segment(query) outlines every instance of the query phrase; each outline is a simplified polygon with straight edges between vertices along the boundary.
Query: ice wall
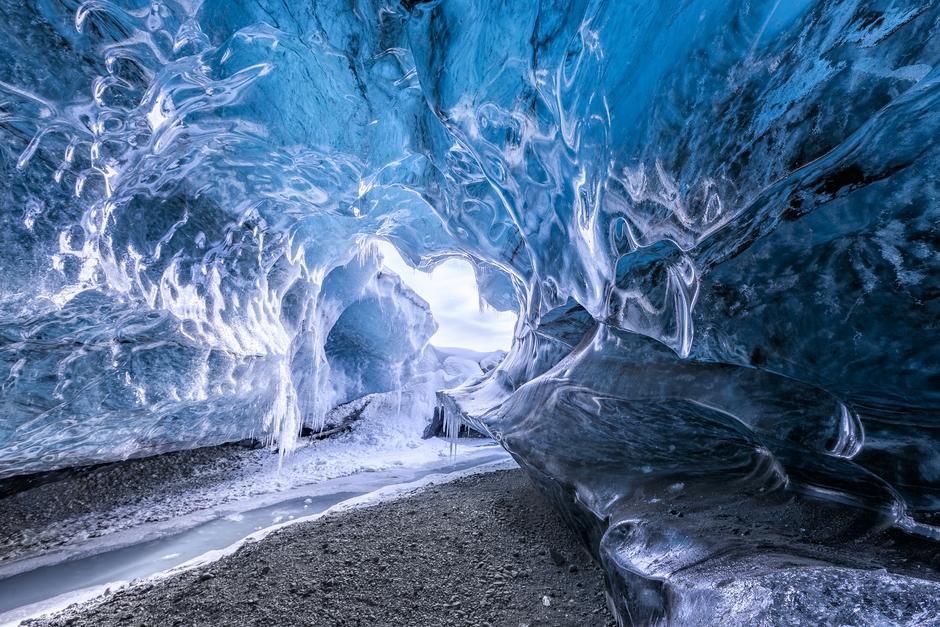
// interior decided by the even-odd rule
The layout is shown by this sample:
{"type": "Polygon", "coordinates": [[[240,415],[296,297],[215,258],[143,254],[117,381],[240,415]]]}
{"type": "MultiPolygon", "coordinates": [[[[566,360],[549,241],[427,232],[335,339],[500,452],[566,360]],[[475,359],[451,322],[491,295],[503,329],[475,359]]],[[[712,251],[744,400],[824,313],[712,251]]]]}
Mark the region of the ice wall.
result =
{"type": "Polygon", "coordinates": [[[330,33],[315,25],[319,12],[279,21],[257,4],[242,9],[229,3],[71,3],[38,1],[1,3],[3,51],[0,73],[0,157],[3,248],[0,305],[3,421],[0,425],[0,474],[7,475],[253,437],[277,441],[288,451],[303,423],[315,426],[329,408],[352,396],[385,390],[406,380],[434,326],[426,305],[391,275],[379,273],[376,256],[362,235],[421,239],[429,250],[437,246],[434,230],[419,227],[432,216],[413,191],[390,185],[389,202],[377,211],[364,198],[384,171],[395,172],[405,128],[392,114],[384,124],[374,124],[369,112],[419,100],[414,90],[394,88],[404,76],[392,51],[374,63],[375,40],[358,53],[370,62],[372,78],[361,76],[340,49],[355,46],[357,18],[326,6],[330,33]],[[386,324],[383,338],[374,321],[386,324]]]}
{"type": "Polygon", "coordinates": [[[330,272],[317,298],[282,300],[279,322],[292,340],[253,352],[205,344],[188,333],[184,322],[154,311],[123,311],[98,290],[86,290],[61,307],[5,321],[4,363],[10,370],[0,403],[4,410],[0,477],[121,459],[251,438],[292,448],[303,426],[318,430],[326,413],[337,404],[369,394],[397,389],[408,382],[436,325],[426,304],[393,274],[381,269],[378,258],[356,259],[330,272]]]}
{"type": "MultiPolygon", "coordinates": [[[[758,602],[759,590],[722,591],[753,568],[795,581],[820,563],[868,568],[903,563],[935,580],[938,494],[938,348],[937,253],[938,7],[924,3],[618,3],[565,4],[565,10],[444,3],[422,11],[426,47],[416,43],[419,68],[424,59],[430,99],[459,144],[474,155],[517,240],[503,252],[525,284],[528,320],[507,360],[489,377],[444,394],[444,409],[488,430],[524,463],[598,552],[608,570],[612,607],[624,623],[753,624],[741,608],[758,602]],[[922,537],[922,557],[875,556],[892,525],[922,537]],[[852,554],[863,544],[871,560],[852,554]]],[[[922,604],[892,620],[912,625],[939,610],[922,604]]],[[[796,585],[798,604],[818,608],[823,601],[796,585]]],[[[812,611],[781,620],[813,624],[812,611]]]]}
{"type": "MultiPolygon", "coordinates": [[[[359,380],[387,387],[374,363],[397,328],[404,351],[420,344],[420,333],[377,316],[380,307],[402,300],[383,283],[332,308],[328,283],[351,268],[368,238],[386,238],[415,266],[459,254],[473,261],[483,296],[496,308],[520,308],[515,345],[500,367],[441,397],[447,412],[497,436],[557,500],[608,568],[612,605],[623,622],[692,621],[736,602],[703,596],[707,577],[681,579],[701,564],[756,568],[759,554],[775,577],[797,563],[899,568],[906,558],[879,553],[866,563],[834,537],[884,539],[888,529],[934,538],[940,491],[938,300],[938,5],[932,1],[858,0],[711,2],[434,0],[122,2],[1,1],[0,6],[0,202],[3,208],[0,309],[6,419],[0,428],[0,457],[23,443],[24,424],[42,441],[101,418],[99,426],[145,444],[154,418],[172,420],[195,441],[234,406],[254,408],[255,421],[288,443],[302,415],[319,415],[332,398],[359,394],[359,380]],[[749,526],[720,518],[737,506],[749,526]],[[322,366],[332,354],[340,365],[331,380],[322,366]],[[799,542],[784,530],[809,529],[799,542]]],[[[936,578],[930,559],[904,571],[936,578]]],[[[420,321],[420,314],[404,303],[400,320],[420,321]]]]}

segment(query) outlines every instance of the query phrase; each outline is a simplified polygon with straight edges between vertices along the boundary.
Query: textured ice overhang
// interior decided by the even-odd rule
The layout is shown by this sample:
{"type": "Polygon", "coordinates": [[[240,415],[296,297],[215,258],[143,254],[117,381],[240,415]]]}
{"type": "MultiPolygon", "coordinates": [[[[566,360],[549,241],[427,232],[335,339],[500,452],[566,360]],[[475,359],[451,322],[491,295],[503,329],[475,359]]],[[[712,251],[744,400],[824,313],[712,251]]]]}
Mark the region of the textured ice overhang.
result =
{"type": "Polygon", "coordinates": [[[3,393],[4,435],[0,477],[248,439],[272,440],[288,445],[303,427],[318,429],[326,413],[336,405],[370,394],[397,389],[408,382],[436,325],[427,304],[373,259],[354,259],[328,274],[316,299],[297,289],[283,299],[279,322],[292,338],[276,351],[262,344],[254,351],[241,350],[238,342],[213,344],[194,336],[183,322],[168,314],[111,300],[99,290],[85,290],[64,304],[5,320],[3,362],[11,371],[3,393]]]}
{"type": "MultiPolygon", "coordinates": [[[[514,348],[497,369],[439,397],[447,413],[497,436],[556,500],[608,569],[612,606],[622,622],[760,621],[740,599],[772,580],[808,590],[804,568],[887,568],[897,575],[937,580],[936,516],[940,505],[940,349],[938,343],[940,57],[937,4],[912,1],[599,2],[576,0],[504,3],[497,0],[261,2],[0,2],[0,202],[3,206],[1,311],[4,421],[0,425],[0,458],[9,459],[30,440],[51,450],[19,459],[37,469],[78,451],[68,429],[132,441],[143,450],[163,436],[150,425],[169,419],[181,447],[225,428],[226,402],[247,409],[243,423],[289,442],[302,420],[316,420],[335,400],[362,393],[361,381],[388,388],[379,364],[421,345],[421,315],[388,282],[329,285],[354,269],[368,238],[385,238],[417,267],[458,253],[474,262],[483,296],[497,308],[519,307],[514,348]],[[375,319],[378,303],[392,303],[416,327],[375,319]]],[[[900,599],[898,621],[931,609],[900,599]]]]}

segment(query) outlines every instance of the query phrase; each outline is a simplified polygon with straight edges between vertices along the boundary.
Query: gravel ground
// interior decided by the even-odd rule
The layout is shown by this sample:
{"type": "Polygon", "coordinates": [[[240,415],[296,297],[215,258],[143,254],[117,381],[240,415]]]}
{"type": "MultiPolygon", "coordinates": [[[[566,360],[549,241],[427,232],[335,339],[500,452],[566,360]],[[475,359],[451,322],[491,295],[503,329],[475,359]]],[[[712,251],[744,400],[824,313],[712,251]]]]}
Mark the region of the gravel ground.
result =
{"type": "Polygon", "coordinates": [[[208,566],[155,583],[135,586],[111,594],[102,602],[65,612],[49,620],[28,622],[32,625],[142,626],[185,625],[341,625],[422,627],[427,626],[612,626],[604,596],[602,572],[520,470],[475,475],[425,489],[401,500],[329,515],[316,521],[289,526],[208,566]]]}
{"type": "Polygon", "coordinates": [[[12,493],[0,498],[0,566],[24,556],[35,556],[79,542],[143,524],[167,519],[217,504],[213,488],[235,473],[245,473],[260,466],[272,454],[264,449],[253,450],[236,444],[212,447],[171,453],[98,466],[51,473],[53,479],[33,485],[24,480],[19,487],[10,480],[0,481],[0,487],[12,493]]]}

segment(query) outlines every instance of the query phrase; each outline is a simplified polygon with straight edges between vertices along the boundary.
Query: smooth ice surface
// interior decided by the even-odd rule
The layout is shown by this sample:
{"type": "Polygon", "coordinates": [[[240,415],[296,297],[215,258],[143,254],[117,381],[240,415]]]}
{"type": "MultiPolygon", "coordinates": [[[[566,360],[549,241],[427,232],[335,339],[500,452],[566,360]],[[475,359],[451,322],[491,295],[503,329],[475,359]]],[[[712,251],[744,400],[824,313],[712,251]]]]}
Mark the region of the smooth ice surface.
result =
{"type": "Polygon", "coordinates": [[[438,358],[423,348],[434,327],[409,291],[374,267],[373,239],[391,242],[409,265],[426,269],[457,253],[472,262],[482,298],[496,310],[519,312],[512,348],[499,367],[439,396],[448,424],[466,420],[500,440],[557,501],[606,567],[612,606],[622,622],[692,621],[725,607],[707,567],[724,564],[745,617],[756,564],[797,586],[810,605],[818,592],[790,571],[807,563],[841,566],[867,586],[866,568],[936,581],[940,467],[940,300],[937,296],[940,157],[940,6],[917,0],[592,1],[405,0],[70,2],[0,0],[0,269],[0,378],[3,384],[0,453],[7,474],[59,465],[113,442],[114,458],[206,442],[253,429],[289,449],[302,423],[319,424],[335,402],[401,384],[438,358]]]}

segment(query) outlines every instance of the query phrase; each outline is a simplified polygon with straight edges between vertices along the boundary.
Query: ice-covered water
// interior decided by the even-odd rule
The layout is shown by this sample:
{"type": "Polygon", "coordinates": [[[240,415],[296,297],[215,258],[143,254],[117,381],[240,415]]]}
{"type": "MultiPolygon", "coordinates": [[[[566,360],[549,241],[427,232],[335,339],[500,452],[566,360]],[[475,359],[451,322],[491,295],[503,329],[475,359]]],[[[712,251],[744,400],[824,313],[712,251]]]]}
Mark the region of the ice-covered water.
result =
{"type": "MultiPolygon", "coordinates": [[[[454,254],[472,261],[483,298],[496,309],[519,311],[513,348],[498,369],[440,397],[450,422],[464,420],[496,436],[551,493],[607,567],[613,608],[622,622],[677,621],[750,604],[705,594],[720,587],[692,565],[725,565],[737,595],[755,595],[769,581],[789,581],[809,599],[826,597],[789,570],[796,564],[846,568],[864,589],[869,567],[929,581],[938,579],[937,512],[940,502],[938,223],[940,5],[925,0],[767,0],[662,2],[575,0],[506,3],[497,0],[143,1],[0,1],[0,200],[2,204],[0,460],[4,474],[220,441],[249,431],[289,447],[303,423],[316,426],[335,401],[400,384],[419,371],[433,323],[419,300],[378,269],[368,241],[389,240],[410,264],[429,267],[454,254]]],[[[934,606],[898,621],[935,621],[934,606]]]]}

